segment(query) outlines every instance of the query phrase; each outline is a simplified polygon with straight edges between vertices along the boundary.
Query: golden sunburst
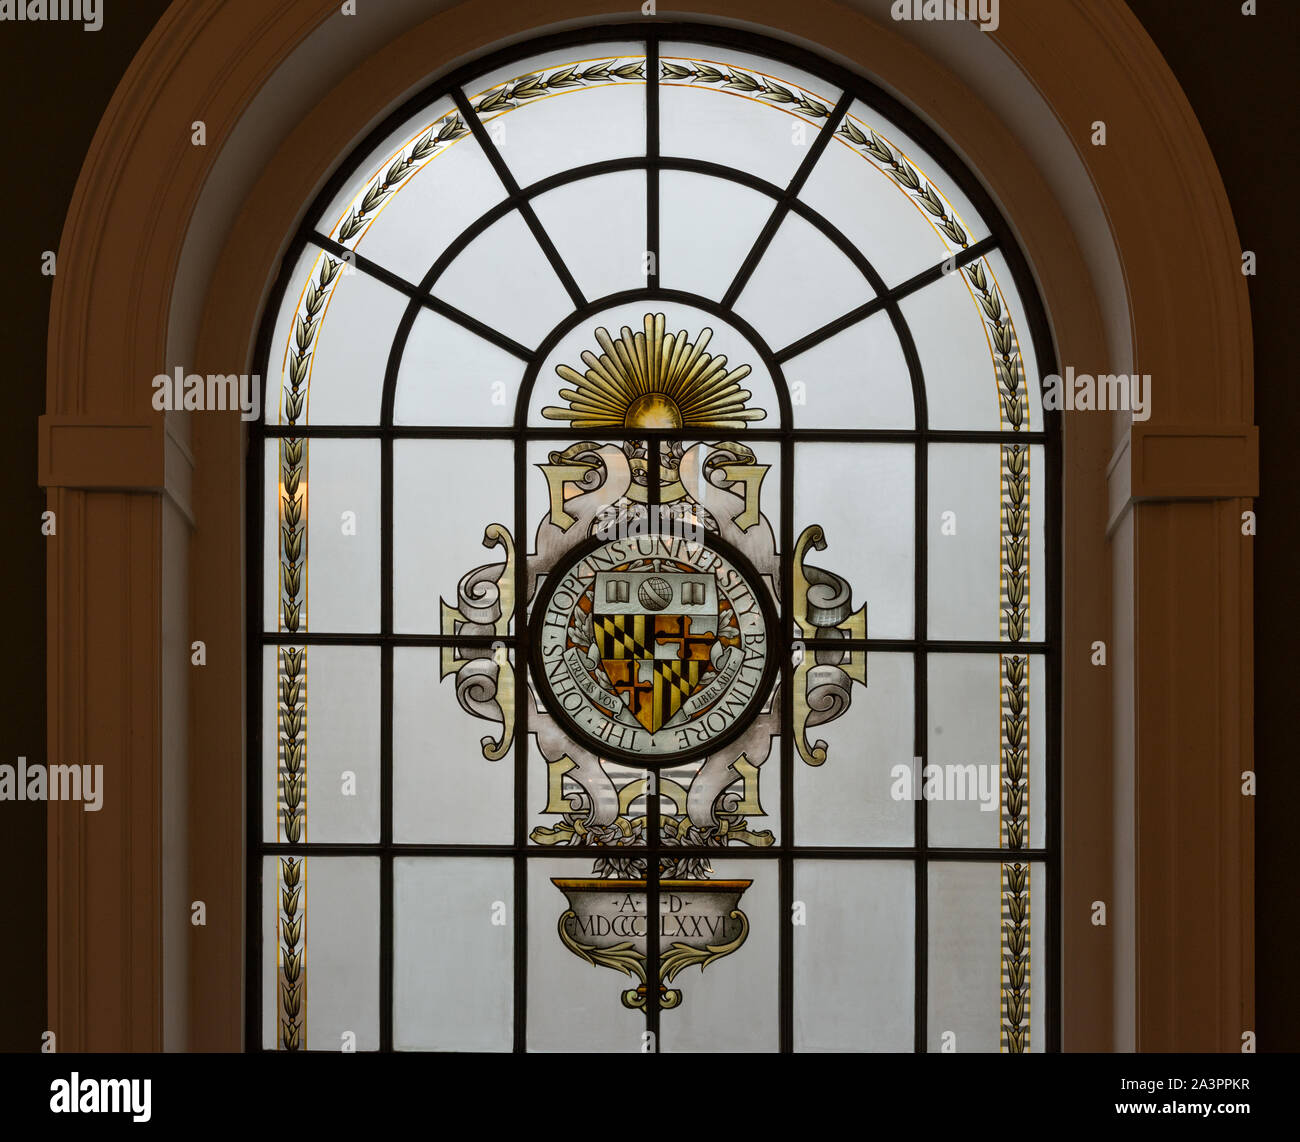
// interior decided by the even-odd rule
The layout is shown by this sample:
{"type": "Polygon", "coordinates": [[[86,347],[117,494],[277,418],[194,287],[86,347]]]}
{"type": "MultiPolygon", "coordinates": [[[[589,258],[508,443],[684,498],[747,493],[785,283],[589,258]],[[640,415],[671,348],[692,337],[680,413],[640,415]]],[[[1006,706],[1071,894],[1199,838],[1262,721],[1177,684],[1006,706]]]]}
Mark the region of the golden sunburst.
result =
{"type": "Polygon", "coordinates": [[[604,352],[598,357],[589,350],[580,355],[588,368],[585,375],[562,363],[555,369],[560,378],[576,387],[558,392],[569,407],[545,406],[543,416],[552,420],[569,420],[576,429],[625,428],[651,430],[673,430],[699,427],[737,429],[766,417],[764,410],[745,408],[752,393],[737,384],[752,371],[747,364],[728,371],[726,357],[705,352],[713,332],[706,327],[692,344],[686,331],[666,335],[664,314],[646,314],[643,332],[633,333],[629,326],[622,327],[620,339],[614,340],[603,326],[595,331],[595,338],[604,352]]]}

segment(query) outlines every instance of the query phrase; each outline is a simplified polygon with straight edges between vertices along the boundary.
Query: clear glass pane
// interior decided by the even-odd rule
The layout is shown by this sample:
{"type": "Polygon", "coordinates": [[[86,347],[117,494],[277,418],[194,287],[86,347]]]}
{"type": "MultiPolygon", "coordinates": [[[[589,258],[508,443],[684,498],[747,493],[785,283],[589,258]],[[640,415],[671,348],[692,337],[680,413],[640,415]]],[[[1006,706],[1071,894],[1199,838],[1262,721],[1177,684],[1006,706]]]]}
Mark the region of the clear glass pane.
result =
{"type": "Polygon", "coordinates": [[[888,286],[894,287],[989,235],[988,228],[954,180],[945,173],[935,159],[902,130],[862,102],[855,102],[801,191],[800,198],[845,234],[871,262],[888,286]]]}
{"type": "Polygon", "coordinates": [[[379,441],[363,439],[312,439],[295,442],[302,455],[297,463],[292,458],[293,441],[269,440],[264,443],[264,473],[267,509],[264,520],[264,620],[267,630],[306,631],[334,633],[372,633],[378,631],[380,606],[380,535],[379,441]],[[294,523],[284,516],[286,501],[292,506],[294,523]]]}
{"type": "Polygon", "coordinates": [[[1045,834],[1043,815],[1045,784],[1045,663],[1042,655],[976,655],[945,653],[928,655],[928,743],[924,764],[928,769],[920,775],[926,792],[930,844],[938,846],[999,848],[1010,847],[1007,832],[1011,823],[1020,822],[1019,847],[1042,845],[1045,834]]]}
{"type": "Polygon", "coordinates": [[[776,862],[769,860],[710,860],[711,873],[704,877],[681,878],[673,872],[660,878],[659,935],[663,1003],[667,1006],[660,1014],[660,1050],[666,1052],[771,1052],[778,1048],[778,953],[780,924],[788,921],[779,914],[776,862]]]}
{"type": "Polygon", "coordinates": [[[318,645],[292,648],[288,656],[277,646],[263,647],[263,716],[262,783],[263,833],[265,840],[331,843],[378,842],[380,833],[380,653],[378,647],[318,645]],[[300,819],[298,838],[286,835],[285,811],[300,819]],[[301,718],[291,731],[285,720],[286,714],[301,718]],[[294,788],[300,776],[301,792],[294,788]]]}
{"type": "Polygon", "coordinates": [[[379,1045],[379,859],[368,857],[291,857],[269,856],[263,858],[262,1024],[263,1046],[327,1051],[376,1050],[379,1045]]]}
{"type": "Polygon", "coordinates": [[[659,281],[663,288],[691,292],[718,302],[723,298],[773,210],[775,199],[736,183],[699,173],[664,170],[660,172],[660,246],[659,281]]]}
{"type": "Polygon", "coordinates": [[[513,567],[507,575],[507,550],[502,544],[514,530],[513,447],[509,441],[455,440],[396,440],[393,445],[393,484],[394,626],[397,633],[504,635],[513,595],[513,567]],[[473,629],[446,627],[452,620],[471,623],[473,629]],[[485,546],[486,530],[493,529],[498,542],[485,546]],[[502,614],[501,588],[508,590],[506,614],[502,614]],[[456,609],[456,615],[447,615],[444,606],[456,609]]]}
{"type": "Polygon", "coordinates": [[[513,658],[500,651],[447,647],[396,647],[393,652],[393,833],[398,843],[510,844],[513,838],[514,759],[505,725],[513,731],[515,712],[513,658]]]}
{"type": "Polygon", "coordinates": [[[378,424],[382,390],[391,344],[408,302],[405,296],[348,263],[309,245],[298,261],[293,279],[281,303],[271,348],[264,417],[269,424],[378,424]]]}
{"type": "Polygon", "coordinates": [[[928,1049],[932,1051],[988,1052],[1044,1049],[1044,1004],[1049,982],[1042,976],[1044,931],[1041,923],[1046,907],[1046,872],[1040,863],[983,861],[933,862],[929,865],[928,1049]]]}
{"type": "Polygon", "coordinates": [[[393,901],[394,1047],[399,1050],[510,1051],[513,1044],[513,862],[508,859],[440,859],[395,857],[393,901]]]}
{"type": "Polygon", "coordinates": [[[319,230],[413,284],[419,283],[437,259],[466,227],[505,197],[504,185],[451,100],[443,97],[376,149],[342,190],[318,223],[319,230]]]}
{"type": "MultiPolygon", "coordinates": [[[[400,273],[399,264],[385,261],[385,255],[398,252],[397,236],[404,232],[418,206],[436,203],[454,211],[448,222],[454,235],[470,218],[456,226],[455,206],[435,188],[453,183],[472,186],[482,196],[474,201],[479,213],[505,194],[450,96],[444,96],[409,116],[368,151],[312,224],[317,230],[400,273]],[[497,185],[482,178],[485,167],[497,185]]],[[[435,222],[428,234],[436,234],[442,223],[435,222]]],[[[423,247],[432,256],[434,252],[432,247],[423,247]]]]}
{"type": "Polygon", "coordinates": [[[845,578],[852,589],[852,609],[866,608],[866,635],[875,638],[911,638],[914,620],[915,461],[911,444],[843,444],[805,443],[796,455],[794,484],[795,536],[813,524],[821,527],[827,547],[824,551],[808,549],[805,562],[845,578]]]}
{"type": "Polygon", "coordinates": [[[735,49],[665,41],[661,46],[660,122],[662,155],[701,159],[747,171],[784,189],[841,93],[837,88],[794,67],[735,49]]]}
{"type": "Polygon", "coordinates": [[[646,176],[643,170],[608,174],[572,183],[538,196],[533,202],[538,217],[586,298],[594,299],[622,291],[645,288],[647,283],[646,238],[646,176]]]}
{"type": "Polygon", "coordinates": [[[1042,446],[1007,446],[976,444],[940,444],[929,448],[928,558],[929,562],[929,634],[930,638],[998,641],[1041,640],[1045,627],[1043,510],[1035,503],[1043,471],[1042,446]]]}
{"type": "Polygon", "coordinates": [[[914,397],[909,369],[894,325],[888,314],[880,311],[788,360],[782,368],[790,388],[794,423],[797,428],[904,429],[915,428],[914,397]]]}
{"type": "MultiPolygon", "coordinates": [[[[819,739],[827,744],[824,764],[809,767],[795,754],[795,827],[798,844],[816,846],[904,846],[914,843],[915,802],[899,795],[899,765],[911,769],[915,743],[913,658],[910,654],[874,653],[866,655],[866,685],[846,683],[845,678],[820,680],[826,687],[838,682],[836,689],[848,693],[849,705],[836,719],[809,726],[806,736],[814,746],[819,739]]],[[[860,664],[864,652],[858,650],[842,669],[860,664]]]]}
{"type": "Polygon", "coordinates": [[[800,860],[795,865],[794,899],[803,921],[794,926],[794,1050],[798,1051],[912,1051],[914,1043],[915,929],[915,866],[910,862],[800,860]]]}
{"type": "Polygon", "coordinates": [[[559,171],[605,160],[645,155],[645,48],[640,42],[611,42],[557,50],[504,65],[462,86],[520,187],[529,185],[559,171]]]}
{"type": "Polygon", "coordinates": [[[928,1010],[927,1049],[931,1051],[987,1052],[999,1050],[999,1004],[1001,960],[1001,936],[1000,865],[993,861],[931,862],[928,867],[928,951],[927,988],[928,1010]]]}
{"type": "Polygon", "coordinates": [[[525,362],[488,340],[428,308],[420,308],[402,354],[395,395],[394,423],[403,426],[460,426],[507,427],[514,422],[517,398],[525,362]]]}
{"type": "Polygon", "coordinates": [[[811,224],[792,213],[784,219],[737,302],[737,310],[778,351],[870,300],[875,295],[866,279],[845,254],[811,224]]]}
{"type": "MultiPolygon", "coordinates": [[[[925,380],[930,426],[937,429],[1014,430],[1014,425],[1005,417],[1001,395],[1000,350],[995,349],[993,329],[980,300],[993,304],[994,284],[986,272],[982,289],[978,289],[965,270],[948,274],[903,299],[900,305],[916,345],[925,380]]],[[[1005,314],[999,298],[996,311],[1005,314]]],[[[983,263],[972,263],[977,271],[983,263]]]]}
{"type": "Polygon", "coordinates": [[[362,271],[355,270],[345,263],[337,277],[327,305],[322,311],[311,360],[304,417],[297,423],[320,424],[378,424],[384,377],[397,328],[409,304],[408,298],[362,271]]]}
{"type": "Polygon", "coordinates": [[[480,322],[499,331],[528,348],[534,347],[572,308],[572,301],[521,215],[513,211],[477,236],[457,257],[433,286],[434,295],[480,322]]]}

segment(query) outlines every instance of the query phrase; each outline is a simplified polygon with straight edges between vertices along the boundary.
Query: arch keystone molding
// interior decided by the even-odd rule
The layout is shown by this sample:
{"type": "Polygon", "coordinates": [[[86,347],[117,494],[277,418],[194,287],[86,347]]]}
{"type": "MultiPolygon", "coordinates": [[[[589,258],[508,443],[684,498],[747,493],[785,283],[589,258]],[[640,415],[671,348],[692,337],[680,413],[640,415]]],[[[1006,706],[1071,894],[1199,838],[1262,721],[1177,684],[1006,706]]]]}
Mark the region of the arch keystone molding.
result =
{"type": "MultiPolygon", "coordinates": [[[[103,764],[107,798],[98,814],[53,801],[48,826],[49,1022],[63,1050],[240,1049],[244,1041],[244,924],[258,911],[244,900],[245,429],[237,414],[156,414],[150,379],[177,366],[199,373],[249,373],[259,318],[300,215],[352,144],[427,79],[502,44],[576,24],[628,21],[629,7],[604,0],[558,0],[543,9],[511,0],[470,0],[428,15],[431,5],[396,0],[368,25],[330,0],[183,0],[168,10],[124,77],[91,144],[62,235],[50,317],[46,415],[40,420],[40,479],[60,526],[48,549],[48,741],[52,761],[103,764]],[[190,640],[206,642],[207,666],[190,667],[190,640]],[[207,927],[189,926],[192,900],[206,902],[207,927]],[[206,121],[208,146],[190,144],[192,120],[206,121]]],[[[827,0],[712,0],[660,16],[745,26],[822,52],[893,91],[947,139],[983,180],[1016,233],[1047,307],[1058,360],[1084,374],[1150,373],[1156,396],[1151,420],[1135,426],[1116,414],[1064,415],[1063,508],[1062,1040],[1066,1049],[1236,1051],[1253,1024],[1253,817],[1239,775],[1252,767],[1252,552],[1240,522],[1258,488],[1249,311],[1237,237],[1219,173],[1189,106],[1162,58],[1122,0],[1003,0],[999,29],[892,25],[882,0],[861,0],[874,16],[827,0]],[[994,72],[1033,90],[1042,131],[1013,131],[995,111],[994,72]],[[1088,144],[1095,119],[1110,125],[1108,146],[1088,144]],[[1093,642],[1107,642],[1110,666],[1090,666],[1093,642]],[[1092,901],[1108,902],[1109,925],[1092,926],[1092,901]]]]}

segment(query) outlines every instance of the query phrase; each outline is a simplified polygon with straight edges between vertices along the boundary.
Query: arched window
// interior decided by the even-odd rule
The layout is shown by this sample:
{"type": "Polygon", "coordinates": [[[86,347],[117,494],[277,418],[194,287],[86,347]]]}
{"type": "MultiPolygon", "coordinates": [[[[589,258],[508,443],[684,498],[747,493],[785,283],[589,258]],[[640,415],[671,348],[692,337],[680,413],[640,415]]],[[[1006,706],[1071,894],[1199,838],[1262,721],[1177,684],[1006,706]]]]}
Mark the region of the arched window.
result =
{"type": "Polygon", "coordinates": [[[1056,1046],[1057,427],[1037,396],[1040,374],[1053,371],[1041,310],[1009,230],[978,183],[923,123],[870,83],[802,50],[738,31],[658,24],[594,29],[532,42],[466,66],[414,98],[359,146],[308,211],[263,324],[264,423],[255,435],[249,479],[263,506],[253,543],[260,646],[251,663],[250,897],[261,910],[249,950],[250,1010],[264,1049],[667,1050],[1043,1050],[1056,1046]]]}

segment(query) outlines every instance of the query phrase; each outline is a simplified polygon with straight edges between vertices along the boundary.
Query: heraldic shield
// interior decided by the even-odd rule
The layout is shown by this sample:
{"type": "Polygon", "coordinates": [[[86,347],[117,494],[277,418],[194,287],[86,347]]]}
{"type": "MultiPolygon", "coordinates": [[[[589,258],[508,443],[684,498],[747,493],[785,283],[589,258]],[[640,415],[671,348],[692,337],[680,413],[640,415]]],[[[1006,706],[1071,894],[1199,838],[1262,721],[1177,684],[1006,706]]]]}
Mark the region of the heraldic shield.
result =
{"type": "Polygon", "coordinates": [[[719,597],[713,575],[660,571],[605,571],[596,576],[593,613],[593,631],[601,663],[614,688],[639,722],[652,734],[670,722],[697,687],[709,667],[714,648],[719,646],[719,597]]]}

